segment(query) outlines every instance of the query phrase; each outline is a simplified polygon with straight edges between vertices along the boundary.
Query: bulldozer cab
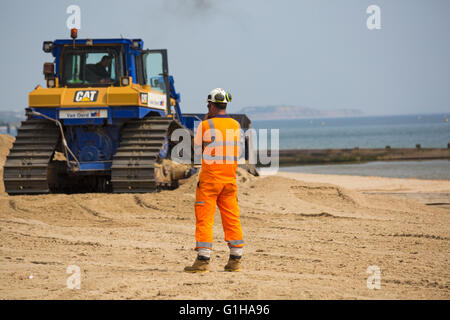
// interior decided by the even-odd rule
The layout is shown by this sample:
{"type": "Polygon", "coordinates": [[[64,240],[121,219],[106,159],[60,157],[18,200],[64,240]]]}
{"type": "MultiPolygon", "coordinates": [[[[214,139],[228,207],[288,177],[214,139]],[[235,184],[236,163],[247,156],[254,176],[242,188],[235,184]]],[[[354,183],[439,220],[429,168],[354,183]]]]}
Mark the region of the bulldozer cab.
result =
{"type": "MultiPolygon", "coordinates": [[[[44,41],[42,50],[53,55],[55,61],[44,63],[44,73],[48,89],[61,89],[61,91],[52,91],[51,95],[55,94],[55,102],[52,106],[63,108],[73,108],[82,106],[79,102],[91,102],[90,107],[112,107],[133,106],[150,109],[146,111],[139,110],[141,118],[143,113],[156,112],[164,116],[169,115],[173,113],[172,107],[176,108],[177,114],[181,114],[177,102],[179,95],[174,92],[173,80],[168,71],[167,50],[144,50],[142,39],[75,39],[67,40],[44,41]],[[85,92],[81,93],[77,92],[78,88],[97,93],[95,97],[87,97],[85,92]],[[60,102],[56,105],[56,94],[61,97],[60,102]]],[[[30,93],[30,107],[45,107],[51,106],[37,95],[43,94],[41,88],[30,93]]]]}
{"type": "Polygon", "coordinates": [[[80,86],[120,86],[120,77],[131,76],[134,83],[144,86],[149,86],[153,89],[162,93],[166,93],[168,85],[168,73],[167,50],[128,50],[122,45],[106,44],[102,46],[75,46],[67,45],[62,48],[60,60],[60,84],[63,86],[73,87],[80,86]]]}
{"type": "Polygon", "coordinates": [[[112,85],[119,86],[120,77],[124,75],[123,69],[123,60],[119,50],[115,50],[107,47],[99,48],[72,48],[68,47],[63,50],[62,60],[63,64],[62,68],[61,85],[70,87],[89,86],[105,86],[112,85]]]}
{"type": "Polygon", "coordinates": [[[171,82],[168,70],[167,50],[142,50],[143,42],[139,39],[82,39],[74,41],[66,40],[57,40],[53,42],[44,42],[44,51],[52,53],[55,59],[56,72],[51,71],[46,75],[46,79],[57,78],[56,86],[66,88],[103,87],[122,87],[133,86],[139,91],[149,92],[141,97],[141,102],[150,106],[163,107],[167,114],[171,113],[170,107],[173,103],[169,104],[171,96],[171,82]]]}

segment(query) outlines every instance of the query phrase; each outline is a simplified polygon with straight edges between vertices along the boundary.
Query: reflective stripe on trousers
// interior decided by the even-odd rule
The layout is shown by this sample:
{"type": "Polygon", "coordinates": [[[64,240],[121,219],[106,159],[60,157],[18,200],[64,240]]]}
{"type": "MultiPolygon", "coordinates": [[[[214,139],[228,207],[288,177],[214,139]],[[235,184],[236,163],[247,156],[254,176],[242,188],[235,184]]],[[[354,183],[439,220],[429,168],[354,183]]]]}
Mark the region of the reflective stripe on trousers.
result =
{"type": "Polygon", "coordinates": [[[227,241],[230,247],[241,247],[240,245],[244,244],[244,241],[242,240],[229,240],[231,241],[227,241]]]}
{"type": "Polygon", "coordinates": [[[211,250],[212,246],[212,243],[208,242],[203,242],[197,241],[196,244],[196,248],[210,248],[211,250]]]}

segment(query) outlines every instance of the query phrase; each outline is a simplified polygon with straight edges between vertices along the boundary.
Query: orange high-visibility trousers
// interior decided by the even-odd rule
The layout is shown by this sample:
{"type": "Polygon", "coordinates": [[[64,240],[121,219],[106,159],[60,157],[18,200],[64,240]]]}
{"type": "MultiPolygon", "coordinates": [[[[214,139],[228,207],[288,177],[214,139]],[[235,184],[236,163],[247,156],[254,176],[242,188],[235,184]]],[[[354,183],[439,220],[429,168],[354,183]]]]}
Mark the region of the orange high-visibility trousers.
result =
{"type": "Polygon", "coordinates": [[[241,247],[244,245],[243,236],[241,225],[239,218],[239,209],[237,195],[237,187],[236,183],[212,183],[200,181],[197,186],[195,207],[196,223],[196,230],[195,234],[196,242],[196,249],[201,248],[207,248],[212,249],[213,237],[213,231],[214,217],[216,209],[216,203],[219,208],[221,215],[225,239],[229,247],[241,247]]]}

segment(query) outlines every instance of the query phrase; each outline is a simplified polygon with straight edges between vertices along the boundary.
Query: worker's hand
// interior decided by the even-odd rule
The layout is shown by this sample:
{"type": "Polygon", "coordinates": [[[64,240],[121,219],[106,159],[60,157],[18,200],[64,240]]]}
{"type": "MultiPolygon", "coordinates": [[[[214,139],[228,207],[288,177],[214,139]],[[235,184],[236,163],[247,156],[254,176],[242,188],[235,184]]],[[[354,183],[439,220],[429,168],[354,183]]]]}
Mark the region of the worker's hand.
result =
{"type": "Polygon", "coordinates": [[[211,106],[211,103],[208,103],[207,107],[208,109],[208,113],[205,115],[203,120],[207,120],[212,118],[216,115],[214,114],[214,110],[211,106]]]}

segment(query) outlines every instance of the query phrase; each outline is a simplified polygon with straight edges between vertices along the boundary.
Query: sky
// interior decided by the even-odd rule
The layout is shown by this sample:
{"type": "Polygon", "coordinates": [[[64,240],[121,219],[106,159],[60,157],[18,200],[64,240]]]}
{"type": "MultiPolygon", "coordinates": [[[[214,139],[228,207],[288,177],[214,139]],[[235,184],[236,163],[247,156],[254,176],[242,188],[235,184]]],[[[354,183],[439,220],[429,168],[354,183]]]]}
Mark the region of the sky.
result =
{"type": "Polygon", "coordinates": [[[247,0],[172,0],[84,1],[70,0],[41,1],[7,0],[0,3],[0,31],[2,40],[0,90],[2,98],[0,110],[23,110],[27,105],[27,94],[38,84],[45,85],[42,69],[43,62],[52,62],[51,54],[42,52],[42,41],[69,38],[66,8],[74,3],[81,7],[81,27],[78,38],[143,38],[146,49],[168,49],[170,73],[174,76],[176,89],[181,93],[181,107],[184,112],[205,112],[207,93],[215,87],[225,88],[234,97],[228,108],[230,112],[238,112],[242,107],[253,106],[288,105],[328,110],[347,108],[358,109],[369,115],[450,113],[450,18],[450,0],[304,0],[247,0]],[[380,29],[369,30],[366,22],[370,15],[366,11],[371,4],[380,7],[380,29]]]}

